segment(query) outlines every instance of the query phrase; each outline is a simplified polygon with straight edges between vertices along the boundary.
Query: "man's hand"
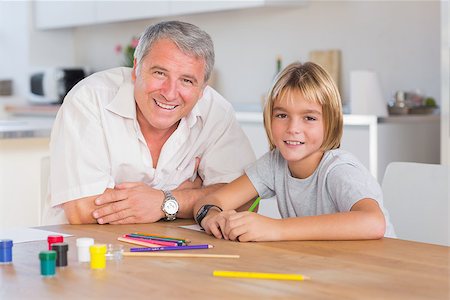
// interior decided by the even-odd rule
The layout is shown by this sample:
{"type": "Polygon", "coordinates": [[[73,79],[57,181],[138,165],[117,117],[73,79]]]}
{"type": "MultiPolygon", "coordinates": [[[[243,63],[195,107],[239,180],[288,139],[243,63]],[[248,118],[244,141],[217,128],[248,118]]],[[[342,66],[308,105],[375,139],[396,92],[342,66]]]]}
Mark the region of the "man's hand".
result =
{"type": "MultiPolygon", "coordinates": [[[[164,195],[161,190],[154,189],[141,182],[130,182],[119,184],[113,189],[108,189],[95,200],[95,204],[104,206],[95,210],[92,214],[99,224],[104,224],[108,223],[113,224],[149,223],[158,221],[165,216],[161,209],[164,198],[164,195]]],[[[198,175],[192,183],[189,179],[184,182],[175,190],[200,189],[203,182],[198,175]]]]}
{"type": "Polygon", "coordinates": [[[161,207],[165,196],[161,190],[154,189],[141,182],[131,182],[117,185],[114,190],[108,189],[94,201],[96,205],[102,205],[104,206],[93,211],[93,216],[99,224],[107,224],[105,223],[116,224],[147,223],[155,222],[164,217],[161,207]]]}

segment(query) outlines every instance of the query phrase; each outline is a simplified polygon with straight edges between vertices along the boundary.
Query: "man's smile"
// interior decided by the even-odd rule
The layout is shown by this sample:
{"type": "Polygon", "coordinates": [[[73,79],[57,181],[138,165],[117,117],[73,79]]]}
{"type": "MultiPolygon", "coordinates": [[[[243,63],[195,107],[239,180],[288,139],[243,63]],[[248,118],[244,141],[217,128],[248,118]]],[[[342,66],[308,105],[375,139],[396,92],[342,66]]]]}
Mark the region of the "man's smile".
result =
{"type": "Polygon", "coordinates": [[[170,105],[164,104],[160,102],[159,102],[156,100],[154,100],[155,104],[159,107],[167,110],[171,110],[175,109],[178,105],[170,105]]]}

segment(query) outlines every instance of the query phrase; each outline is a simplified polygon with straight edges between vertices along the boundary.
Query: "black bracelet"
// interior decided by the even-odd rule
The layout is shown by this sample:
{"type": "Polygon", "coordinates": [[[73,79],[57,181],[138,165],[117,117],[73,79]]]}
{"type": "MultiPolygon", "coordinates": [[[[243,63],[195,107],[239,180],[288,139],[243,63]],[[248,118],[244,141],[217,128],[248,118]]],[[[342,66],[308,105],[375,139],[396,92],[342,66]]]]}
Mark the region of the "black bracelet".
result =
{"type": "Polygon", "coordinates": [[[203,228],[201,225],[202,220],[204,219],[211,208],[216,208],[220,210],[222,213],[223,209],[216,205],[209,204],[205,204],[207,205],[204,205],[200,208],[195,217],[195,219],[198,225],[202,228],[203,228]]]}

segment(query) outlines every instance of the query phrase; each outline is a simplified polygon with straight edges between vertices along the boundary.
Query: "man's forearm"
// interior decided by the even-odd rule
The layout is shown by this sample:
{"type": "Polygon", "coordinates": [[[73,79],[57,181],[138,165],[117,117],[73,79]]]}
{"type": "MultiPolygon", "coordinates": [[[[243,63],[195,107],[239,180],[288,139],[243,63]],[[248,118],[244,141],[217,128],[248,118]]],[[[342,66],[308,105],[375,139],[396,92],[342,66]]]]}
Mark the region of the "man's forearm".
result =
{"type": "Polygon", "coordinates": [[[97,208],[94,202],[98,195],[94,195],[96,196],[92,196],[70,201],[63,204],[63,208],[65,212],[67,218],[70,224],[88,224],[97,223],[96,219],[93,218],[92,213],[95,208],[97,208]]]}
{"type": "Polygon", "coordinates": [[[174,196],[179,202],[179,206],[178,218],[193,218],[193,212],[192,214],[193,207],[196,201],[215,191],[226,184],[215,184],[209,186],[196,189],[175,190],[172,192],[174,196]]]}

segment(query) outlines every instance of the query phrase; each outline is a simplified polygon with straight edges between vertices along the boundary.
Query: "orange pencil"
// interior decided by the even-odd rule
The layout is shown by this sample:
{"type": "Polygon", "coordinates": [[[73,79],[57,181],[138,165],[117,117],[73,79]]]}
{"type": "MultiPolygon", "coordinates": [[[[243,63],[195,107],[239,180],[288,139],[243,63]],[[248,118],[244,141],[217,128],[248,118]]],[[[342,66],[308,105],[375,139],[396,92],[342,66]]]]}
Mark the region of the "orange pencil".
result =
{"type": "Polygon", "coordinates": [[[161,247],[161,245],[154,244],[146,242],[140,241],[135,240],[133,239],[122,237],[120,237],[116,238],[120,241],[132,244],[148,247],[161,247]]]}

